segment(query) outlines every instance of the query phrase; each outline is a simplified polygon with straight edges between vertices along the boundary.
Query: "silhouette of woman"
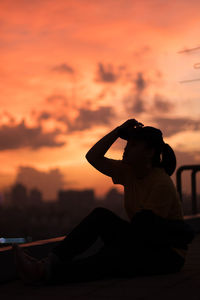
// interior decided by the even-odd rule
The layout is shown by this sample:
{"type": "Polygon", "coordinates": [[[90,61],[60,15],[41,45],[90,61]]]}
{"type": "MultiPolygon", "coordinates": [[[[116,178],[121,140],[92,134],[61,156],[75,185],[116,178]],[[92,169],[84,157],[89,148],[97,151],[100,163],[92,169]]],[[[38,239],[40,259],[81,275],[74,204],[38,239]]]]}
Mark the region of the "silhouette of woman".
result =
{"type": "Polygon", "coordinates": [[[130,119],[110,132],[96,143],[86,154],[86,158],[91,165],[102,173],[112,178],[113,184],[120,184],[124,186],[124,205],[129,221],[124,220],[109,210],[101,207],[94,209],[73,231],[51,251],[46,259],[39,261],[29,256],[18,245],[13,245],[16,264],[20,276],[26,283],[56,283],[89,280],[117,276],[126,276],[161,274],[176,272],[183,267],[187,250],[187,245],[193,240],[193,233],[189,226],[183,221],[183,214],[180,200],[175,187],[170,177],[176,169],[176,158],[174,152],[170,146],[164,142],[161,131],[155,127],[146,126],[134,119],[130,119]],[[110,159],[104,156],[110,147],[119,137],[127,141],[122,160],[110,159]],[[104,242],[97,253],[84,258],[77,257],[95,243],[99,237],[104,242]]]}

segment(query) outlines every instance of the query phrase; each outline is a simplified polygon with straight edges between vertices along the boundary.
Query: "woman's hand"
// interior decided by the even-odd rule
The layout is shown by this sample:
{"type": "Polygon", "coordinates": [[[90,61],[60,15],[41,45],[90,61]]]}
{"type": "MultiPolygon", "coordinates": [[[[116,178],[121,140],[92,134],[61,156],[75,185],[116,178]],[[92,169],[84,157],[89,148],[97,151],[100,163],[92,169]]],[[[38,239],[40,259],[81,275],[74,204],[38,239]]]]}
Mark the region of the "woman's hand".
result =
{"type": "Polygon", "coordinates": [[[136,128],[143,127],[144,125],[136,120],[134,119],[130,119],[128,120],[118,127],[118,136],[123,139],[127,140],[128,137],[131,133],[134,128],[136,128]]]}
{"type": "Polygon", "coordinates": [[[120,128],[123,129],[132,129],[138,127],[143,127],[144,125],[136,120],[137,119],[128,119],[128,120],[123,123],[123,124],[118,127],[120,130],[120,128]]]}

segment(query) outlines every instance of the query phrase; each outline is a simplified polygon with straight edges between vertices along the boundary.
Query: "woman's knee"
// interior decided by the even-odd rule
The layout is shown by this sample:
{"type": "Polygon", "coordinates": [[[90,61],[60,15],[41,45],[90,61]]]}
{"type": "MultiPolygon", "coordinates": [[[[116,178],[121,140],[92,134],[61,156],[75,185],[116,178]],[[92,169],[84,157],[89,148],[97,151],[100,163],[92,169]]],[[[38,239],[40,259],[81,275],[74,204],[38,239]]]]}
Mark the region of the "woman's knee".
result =
{"type": "Polygon", "coordinates": [[[95,223],[102,224],[103,224],[103,226],[111,225],[113,224],[117,225],[118,223],[123,224],[121,223],[126,221],[122,221],[122,219],[110,210],[106,208],[102,207],[96,207],[91,213],[90,217],[95,220],[95,223]]]}
{"type": "Polygon", "coordinates": [[[109,209],[102,207],[97,207],[90,213],[93,215],[95,215],[95,217],[105,217],[105,215],[112,213],[109,209]]]}

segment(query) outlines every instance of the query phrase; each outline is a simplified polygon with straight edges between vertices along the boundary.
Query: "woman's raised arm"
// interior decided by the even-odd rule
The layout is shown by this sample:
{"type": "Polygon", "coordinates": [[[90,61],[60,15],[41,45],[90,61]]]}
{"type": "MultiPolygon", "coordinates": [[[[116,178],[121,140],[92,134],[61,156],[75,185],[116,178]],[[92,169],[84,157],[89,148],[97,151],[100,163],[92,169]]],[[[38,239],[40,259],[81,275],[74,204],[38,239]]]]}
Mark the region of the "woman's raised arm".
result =
{"type": "Polygon", "coordinates": [[[117,139],[119,137],[118,134],[118,127],[117,127],[101,139],[87,152],[86,157],[86,158],[91,165],[99,171],[104,174],[111,177],[113,176],[116,167],[113,167],[113,160],[108,158],[104,157],[105,154],[111,146],[117,139]]]}
{"type": "Polygon", "coordinates": [[[87,152],[86,157],[89,163],[99,171],[104,174],[112,177],[114,173],[115,172],[116,172],[117,165],[112,163],[115,160],[107,158],[104,156],[105,154],[114,142],[118,139],[119,135],[119,129],[125,128],[124,129],[132,127],[133,128],[139,124],[135,119],[129,119],[120,126],[117,127],[101,139],[87,152]]]}

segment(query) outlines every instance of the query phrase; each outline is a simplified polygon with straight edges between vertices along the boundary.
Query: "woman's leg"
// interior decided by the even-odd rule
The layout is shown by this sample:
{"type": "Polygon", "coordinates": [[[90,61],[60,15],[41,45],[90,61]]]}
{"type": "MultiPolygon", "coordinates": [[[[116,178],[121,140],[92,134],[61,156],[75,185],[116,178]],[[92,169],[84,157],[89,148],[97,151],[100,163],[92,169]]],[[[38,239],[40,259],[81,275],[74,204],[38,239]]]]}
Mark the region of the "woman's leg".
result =
{"type": "Polygon", "coordinates": [[[130,228],[130,223],[122,219],[107,209],[103,208],[96,208],[57,246],[52,251],[48,257],[42,261],[33,261],[32,257],[28,257],[20,247],[13,247],[18,268],[23,275],[22,279],[25,278],[31,282],[45,281],[49,278],[55,277],[62,281],[70,278],[75,280],[97,276],[98,278],[103,277],[111,271],[115,265],[113,262],[118,260],[116,253],[109,246],[115,244],[117,249],[121,243],[121,242],[130,228]],[[76,256],[86,250],[95,242],[98,237],[100,237],[104,243],[105,246],[95,255],[86,259],[81,259],[71,260],[76,256]]]}
{"type": "Polygon", "coordinates": [[[139,245],[132,249],[131,253],[128,251],[117,252],[106,251],[108,247],[105,247],[105,251],[100,252],[95,255],[85,258],[66,263],[61,263],[54,266],[51,271],[51,275],[48,282],[53,284],[58,283],[96,280],[111,277],[126,277],[128,278],[138,276],[148,276],[173,273],[180,271],[180,270],[184,264],[184,260],[179,255],[169,248],[161,247],[158,245],[142,247],[139,245]]]}
{"type": "Polygon", "coordinates": [[[63,261],[68,261],[87,250],[100,236],[105,245],[108,245],[115,242],[130,228],[130,223],[122,219],[109,210],[104,208],[99,207],[95,209],[76,227],[67,236],[62,242],[51,251],[63,261]]]}
{"type": "Polygon", "coordinates": [[[130,273],[130,276],[139,276],[137,275],[146,276],[157,275],[173,273],[180,271],[186,261],[179,255],[169,247],[157,245],[146,245],[146,247],[135,248],[135,251],[133,251],[133,255],[129,257],[130,260],[127,271],[130,273]]]}
{"type": "Polygon", "coordinates": [[[51,265],[51,269],[46,278],[46,283],[49,284],[63,283],[88,281],[102,279],[107,277],[116,276],[117,274],[117,264],[119,260],[115,256],[110,254],[106,255],[105,252],[102,255],[101,251],[96,254],[85,258],[79,259],[72,261],[67,262],[69,263],[63,262],[58,263],[60,264],[51,265]]]}
{"type": "Polygon", "coordinates": [[[158,244],[158,246],[150,248],[150,250],[146,257],[144,266],[144,270],[145,270],[147,275],[153,275],[166,274],[178,272],[183,266],[186,260],[169,247],[163,246],[159,246],[158,244]]]}

